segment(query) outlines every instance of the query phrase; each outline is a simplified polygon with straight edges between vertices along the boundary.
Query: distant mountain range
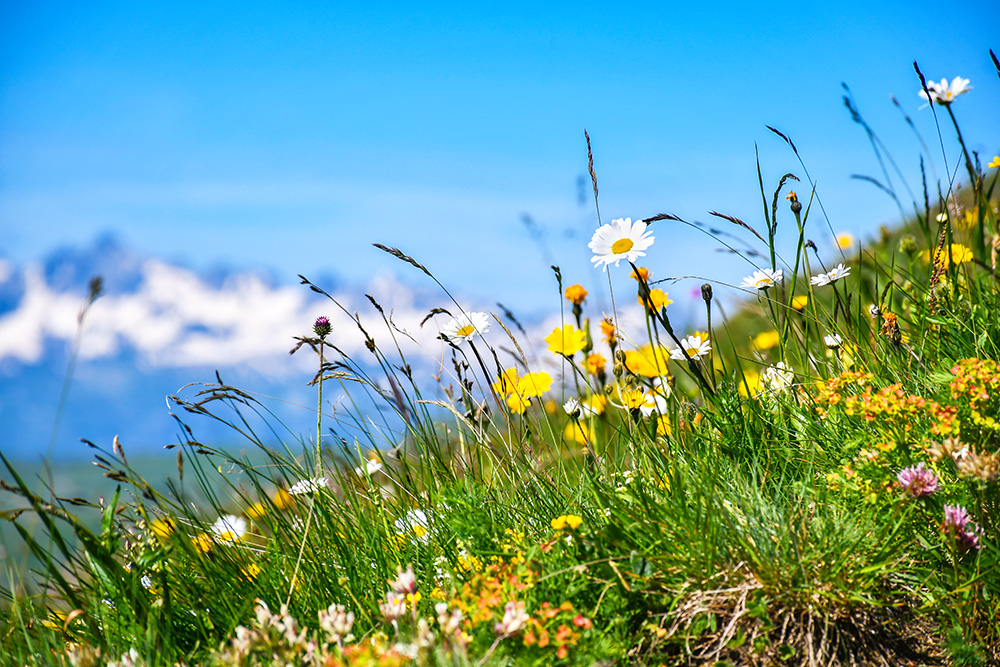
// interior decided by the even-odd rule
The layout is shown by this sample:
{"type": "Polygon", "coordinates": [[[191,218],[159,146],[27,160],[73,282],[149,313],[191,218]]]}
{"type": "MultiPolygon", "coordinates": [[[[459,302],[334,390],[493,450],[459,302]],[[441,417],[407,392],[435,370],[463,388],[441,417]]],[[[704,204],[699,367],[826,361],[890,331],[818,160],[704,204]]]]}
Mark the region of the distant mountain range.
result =
{"type": "MultiPolygon", "coordinates": [[[[152,452],[182,436],[165,398],[189,382],[214,382],[216,370],[228,384],[269,397],[268,404],[287,428],[286,438],[309,433],[315,422],[315,392],[307,384],[317,369],[317,356],[306,347],[289,357],[295,336],[309,336],[316,317],[325,314],[334,325],[330,340],[353,358],[365,364],[372,358],[351,315],[358,310],[366,327],[380,344],[389,343],[387,329],[364,294],[379,300],[396,326],[412,334],[416,342],[397,334],[404,351],[424,359],[442,350],[434,320],[419,326],[431,307],[450,305],[441,297],[419,292],[389,276],[376,276],[367,285],[345,286],[333,275],[309,277],[337,298],[344,310],[292,279],[281,282],[265,273],[226,269],[199,271],[134,252],[108,235],[88,247],[56,249],[42,261],[21,266],[0,258],[0,451],[12,458],[37,460],[47,454],[81,313],[92,276],[102,276],[104,291],[85,315],[76,367],[68,391],[66,405],[51,453],[57,460],[91,455],[78,439],[85,438],[108,447],[117,433],[128,451],[152,452]]],[[[233,431],[204,418],[187,419],[198,436],[222,445],[239,445],[233,431]]],[[[329,410],[338,398],[336,388],[331,388],[329,410]]],[[[183,392],[190,398],[198,387],[183,392]]]]}

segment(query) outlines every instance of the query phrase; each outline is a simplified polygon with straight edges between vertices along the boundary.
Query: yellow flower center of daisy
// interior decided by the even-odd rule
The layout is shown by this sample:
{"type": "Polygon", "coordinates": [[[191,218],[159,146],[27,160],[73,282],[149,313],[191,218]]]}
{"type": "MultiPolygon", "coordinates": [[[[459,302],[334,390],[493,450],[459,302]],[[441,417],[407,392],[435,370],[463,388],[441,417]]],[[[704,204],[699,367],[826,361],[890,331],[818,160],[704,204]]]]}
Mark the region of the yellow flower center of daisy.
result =
{"type": "Polygon", "coordinates": [[[471,335],[475,330],[473,325],[470,324],[460,328],[456,333],[456,335],[465,337],[471,335]]]}
{"type": "Polygon", "coordinates": [[[621,254],[626,253],[632,248],[634,244],[632,240],[628,238],[624,238],[618,240],[613,243],[611,249],[613,254],[621,254]]]}

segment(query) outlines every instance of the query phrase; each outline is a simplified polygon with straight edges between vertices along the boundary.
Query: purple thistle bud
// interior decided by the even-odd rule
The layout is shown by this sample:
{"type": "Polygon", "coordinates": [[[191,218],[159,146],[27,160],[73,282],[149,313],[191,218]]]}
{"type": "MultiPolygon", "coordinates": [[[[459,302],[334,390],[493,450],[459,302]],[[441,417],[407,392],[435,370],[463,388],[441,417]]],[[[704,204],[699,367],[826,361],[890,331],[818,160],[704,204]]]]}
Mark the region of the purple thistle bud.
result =
{"type": "Polygon", "coordinates": [[[897,475],[897,481],[901,488],[913,498],[928,497],[932,495],[938,488],[938,479],[935,473],[931,470],[926,468],[924,463],[920,462],[915,466],[908,467],[900,471],[897,475]]]}
{"type": "Polygon", "coordinates": [[[316,319],[313,329],[316,335],[320,337],[321,339],[326,337],[331,331],[331,326],[328,318],[324,316],[321,316],[316,319]]]}

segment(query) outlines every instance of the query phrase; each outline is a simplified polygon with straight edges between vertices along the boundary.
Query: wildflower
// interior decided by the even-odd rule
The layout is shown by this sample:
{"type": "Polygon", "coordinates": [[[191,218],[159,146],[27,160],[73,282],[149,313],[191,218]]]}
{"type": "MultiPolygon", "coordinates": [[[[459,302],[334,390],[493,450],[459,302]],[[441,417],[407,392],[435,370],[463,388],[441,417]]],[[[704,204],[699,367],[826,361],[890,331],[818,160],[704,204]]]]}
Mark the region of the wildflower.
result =
{"type": "Polygon", "coordinates": [[[648,283],[650,279],[653,274],[648,268],[642,267],[637,267],[637,269],[630,272],[630,278],[639,282],[643,282],[648,283]]]}
{"type": "Polygon", "coordinates": [[[640,389],[625,389],[619,391],[619,397],[622,401],[622,407],[628,410],[638,410],[646,404],[647,400],[645,392],[640,389]]]}
{"type": "Polygon", "coordinates": [[[1000,168],[1000,156],[995,156],[987,165],[988,168],[1000,168]]]}
{"type": "Polygon", "coordinates": [[[789,388],[794,380],[794,374],[784,361],[779,361],[777,364],[769,366],[760,374],[760,383],[763,388],[771,392],[779,392],[789,388]]]}
{"type": "Polygon", "coordinates": [[[647,345],[638,350],[624,350],[624,365],[633,374],[649,378],[659,377],[666,372],[668,353],[665,347],[647,345]]]}
{"type": "Polygon", "coordinates": [[[808,304],[808,296],[804,295],[800,295],[798,296],[794,296],[791,301],[791,307],[795,310],[801,312],[808,304]]]}
{"type": "Polygon", "coordinates": [[[810,284],[813,286],[820,287],[825,286],[831,283],[831,281],[828,274],[823,273],[810,277],[810,284]]]}
{"type": "Polygon", "coordinates": [[[673,303],[666,292],[657,288],[649,290],[649,295],[645,299],[640,295],[637,300],[639,304],[658,312],[663,308],[673,303]]]}
{"type": "MultiPolygon", "coordinates": [[[[355,474],[360,475],[370,476],[384,469],[383,463],[379,460],[377,455],[373,452],[365,462],[363,466],[356,467],[354,470],[355,474]]],[[[289,493],[293,495],[295,494],[294,488],[289,490],[289,493]]]]}
{"type": "Polygon", "coordinates": [[[918,94],[924,99],[942,105],[948,105],[959,95],[965,93],[973,88],[968,85],[970,80],[957,76],[949,84],[947,80],[943,78],[940,83],[932,81],[926,81],[927,90],[920,90],[918,94]]]}
{"type": "Polygon", "coordinates": [[[711,351],[710,341],[708,337],[698,334],[694,334],[681,340],[681,348],[676,348],[671,351],[671,358],[677,360],[681,360],[688,358],[698,360],[708,355],[711,351]]]}
{"type": "Polygon", "coordinates": [[[150,532],[158,538],[164,540],[168,538],[172,535],[176,528],[173,520],[167,517],[159,517],[150,522],[149,527],[150,532]]]}
{"type": "Polygon", "coordinates": [[[836,236],[836,244],[840,250],[849,250],[855,245],[856,239],[853,234],[846,232],[842,232],[836,236]]]}
{"type": "Polygon", "coordinates": [[[406,599],[404,595],[389,591],[386,595],[386,602],[380,603],[380,610],[384,618],[388,622],[394,622],[405,615],[407,610],[406,599]]]}
{"type": "Polygon", "coordinates": [[[278,487],[273,497],[273,502],[278,509],[286,509],[294,504],[294,500],[290,494],[284,489],[278,487]]]}
{"type": "Polygon", "coordinates": [[[563,406],[565,413],[572,418],[575,419],[579,418],[582,412],[579,401],[574,398],[570,398],[563,406]]]}
{"type": "Polygon", "coordinates": [[[871,303],[867,311],[872,319],[876,319],[880,316],[881,312],[877,305],[871,303]]]}
{"type": "Polygon", "coordinates": [[[243,579],[249,582],[254,581],[261,571],[261,569],[256,563],[250,563],[248,564],[239,566],[239,571],[243,579]]]}
{"type": "Polygon", "coordinates": [[[512,393],[505,398],[505,401],[510,412],[514,414],[523,414],[530,405],[530,399],[519,393],[512,393]]]}
{"type": "Polygon", "coordinates": [[[388,581],[392,589],[397,594],[411,595],[417,593],[417,582],[412,567],[408,565],[407,569],[404,572],[401,568],[397,568],[397,579],[388,581]]]}
{"type": "Polygon", "coordinates": [[[944,509],[945,518],[941,525],[941,529],[945,534],[954,538],[961,549],[967,551],[980,548],[979,540],[982,533],[982,529],[977,524],[973,523],[966,509],[960,506],[945,504],[944,509]]]}
{"type": "Polygon", "coordinates": [[[927,497],[931,496],[938,488],[938,479],[935,473],[931,470],[926,468],[924,463],[920,462],[915,466],[908,467],[901,470],[897,475],[897,480],[900,487],[907,493],[914,498],[927,497]]]}
{"type": "Polygon", "coordinates": [[[585,367],[588,374],[597,375],[604,371],[607,361],[605,357],[598,353],[592,353],[587,356],[585,363],[585,367]]]}
{"type": "Polygon", "coordinates": [[[354,612],[347,612],[343,605],[332,604],[325,610],[318,611],[319,626],[326,633],[329,640],[330,641],[339,643],[350,635],[355,618],[354,612]]]}
{"type": "Polygon", "coordinates": [[[780,341],[780,334],[775,330],[763,332],[754,337],[751,341],[753,347],[761,351],[764,351],[772,348],[778,345],[780,341]]]}
{"type": "Polygon", "coordinates": [[[328,318],[324,316],[320,316],[316,320],[313,327],[314,333],[321,339],[325,338],[331,331],[331,325],[328,318]]]}
{"type": "Polygon", "coordinates": [[[846,266],[842,263],[841,263],[826,274],[829,283],[834,283],[840,279],[846,277],[850,274],[851,268],[846,266]]]}
{"type": "Polygon", "coordinates": [[[609,345],[614,345],[616,341],[616,327],[609,317],[605,317],[600,324],[602,334],[609,345]]]}
{"type": "MultiPolygon", "coordinates": [[[[957,265],[970,261],[973,257],[972,249],[960,243],[952,243],[950,253],[944,248],[936,252],[934,258],[934,264],[940,264],[945,268],[947,268],[953,263],[957,265]]],[[[922,260],[929,261],[931,251],[927,250],[922,253],[922,260]]]]}
{"type": "Polygon", "coordinates": [[[328,478],[324,477],[319,477],[300,480],[289,489],[288,493],[293,496],[298,495],[315,492],[322,488],[327,488],[329,484],[328,478]]]}
{"type": "Polygon", "coordinates": [[[218,518],[211,528],[212,532],[219,541],[223,543],[229,543],[241,540],[247,531],[247,523],[244,518],[231,515],[225,515],[218,518]]]}
{"type": "Polygon", "coordinates": [[[840,347],[842,343],[842,338],[837,334],[829,334],[824,336],[824,342],[828,348],[835,349],[840,347]]]}
{"type": "Polygon", "coordinates": [[[411,533],[416,536],[418,540],[425,544],[428,540],[429,524],[427,514],[421,509],[407,511],[407,514],[395,521],[394,526],[397,531],[402,534],[411,533]]]}
{"type": "Polygon", "coordinates": [[[589,292],[579,284],[575,284],[566,288],[564,295],[569,302],[575,306],[578,306],[582,304],[589,292]]]}
{"type": "Polygon", "coordinates": [[[513,635],[523,629],[530,617],[525,611],[523,602],[518,602],[510,601],[506,604],[503,618],[494,626],[494,630],[498,636],[505,637],[513,635]]]}
{"type": "Polygon", "coordinates": [[[554,530],[566,530],[564,529],[576,530],[582,523],[582,518],[576,515],[562,515],[551,520],[551,525],[554,530]]]}
{"type": "Polygon", "coordinates": [[[741,287],[749,289],[753,289],[765,291],[783,280],[783,271],[780,269],[775,270],[767,269],[755,270],[752,275],[744,278],[741,287]]]}
{"type": "Polygon", "coordinates": [[[498,378],[498,381],[491,385],[494,392],[502,396],[517,393],[518,373],[516,368],[509,368],[502,372],[498,378]]]}
{"type": "Polygon", "coordinates": [[[594,253],[591,261],[595,264],[595,268],[603,264],[604,271],[613,261],[617,267],[621,259],[625,259],[629,262],[634,262],[640,257],[645,256],[645,251],[654,243],[654,237],[646,229],[646,223],[639,221],[632,223],[630,218],[612,220],[612,224],[605,224],[596,230],[588,246],[594,253]]]}
{"type": "Polygon", "coordinates": [[[444,324],[441,331],[443,338],[454,344],[461,344],[478,335],[488,332],[490,324],[487,314],[482,312],[471,312],[467,314],[463,313],[444,324]]]}
{"type": "Polygon", "coordinates": [[[517,392],[520,396],[527,397],[538,397],[548,391],[552,384],[552,378],[547,372],[534,372],[527,374],[518,380],[517,385],[517,392]]]}
{"type": "Polygon", "coordinates": [[[570,357],[582,349],[586,346],[586,337],[585,333],[568,324],[557,328],[544,339],[548,344],[548,349],[555,354],[559,354],[570,357]]]}

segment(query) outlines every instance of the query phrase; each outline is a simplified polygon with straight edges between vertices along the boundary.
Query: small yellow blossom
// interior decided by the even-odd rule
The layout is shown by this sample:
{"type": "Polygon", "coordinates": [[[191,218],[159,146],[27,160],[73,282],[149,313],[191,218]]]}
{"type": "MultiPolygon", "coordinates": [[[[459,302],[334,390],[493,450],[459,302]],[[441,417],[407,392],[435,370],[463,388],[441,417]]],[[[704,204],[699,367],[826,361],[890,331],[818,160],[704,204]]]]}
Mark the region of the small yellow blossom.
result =
{"type": "Polygon", "coordinates": [[[640,277],[643,282],[647,283],[652,275],[652,272],[648,268],[642,267],[638,267],[636,272],[635,270],[630,273],[631,278],[638,281],[640,277]]]}
{"type": "Polygon", "coordinates": [[[149,530],[158,538],[164,540],[170,537],[175,530],[175,525],[172,519],[165,517],[161,517],[153,520],[149,525],[149,530]]]}
{"type": "Polygon", "coordinates": [[[254,581],[262,570],[256,563],[251,563],[249,564],[240,566],[239,570],[243,578],[248,581],[254,581]]]}
{"type": "Polygon", "coordinates": [[[648,398],[644,391],[637,389],[628,389],[619,392],[619,395],[625,408],[629,410],[637,410],[646,405],[648,398]]]}
{"type": "Polygon", "coordinates": [[[294,497],[289,494],[286,489],[280,488],[276,490],[276,491],[273,497],[274,504],[279,509],[286,509],[294,505],[294,497]]]}
{"type": "Polygon", "coordinates": [[[752,339],[752,346],[758,350],[764,351],[772,348],[778,345],[780,341],[780,335],[777,331],[774,330],[765,332],[759,334],[752,339]]]}
{"type": "Polygon", "coordinates": [[[246,511],[247,516],[253,520],[260,520],[266,513],[266,507],[262,502],[258,502],[249,506],[246,511]]]}
{"type": "Polygon", "coordinates": [[[988,168],[1000,168],[1000,156],[995,156],[987,165],[988,168]]]}
{"type": "Polygon", "coordinates": [[[211,537],[206,533],[200,533],[192,539],[192,545],[195,549],[197,551],[201,553],[207,553],[212,549],[213,541],[211,537]]]}
{"type": "Polygon", "coordinates": [[[575,284],[567,287],[564,294],[566,299],[573,305],[581,305],[588,294],[588,291],[579,284],[575,284]]]}
{"type": "Polygon", "coordinates": [[[791,306],[794,310],[798,311],[802,311],[808,304],[809,300],[808,296],[804,295],[800,295],[798,296],[794,296],[791,301],[791,306]]]}
{"type": "Polygon", "coordinates": [[[576,530],[582,523],[582,518],[576,515],[563,515],[553,519],[552,518],[551,525],[554,530],[564,530],[568,528],[571,530],[576,530]]]}
{"type": "Polygon", "coordinates": [[[605,317],[600,324],[602,334],[606,342],[610,345],[614,344],[616,340],[616,328],[610,317],[605,317]]]}
{"type": "Polygon", "coordinates": [[[605,369],[607,362],[606,358],[602,355],[598,353],[591,353],[587,358],[585,364],[587,374],[596,375],[605,369]]]}
{"type": "Polygon", "coordinates": [[[506,397],[506,403],[509,410],[515,414],[523,414],[526,410],[530,403],[529,399],[517,393],[513,393],[506,397]]]}
{"type": "Polygon", "coordinates": [[[655,288],[650,290],[648,298],[644,300],[641,296],[637,298],[638,304],[643,306],[650,307],[657,312],[666,306],[673,303],[666,292],[657,288],[655,288]]]}
{"type": "Polygon", "coordinates": [[[536,372],[526,374],[526,375],[518,380],[517,385],[517,393],[524,397],[538,397],[548,391],[552,384],[552,378],[547,372],[536,372]]]}
{"type": "Polygon", "coordinates": [[[672,430],[669,417],[665,415],[661,415],[657,417],[656,424],[656,436],[661,437],[666,437],[672,434],[672,430]]]}
{"type": "MultiPolygon", "coordinates": [[[[935,253],[935,262],[939,261],[943,264],[944,268],[948,268],[953,261],[956,265],[969,261],[974,257],[971,249],[964,245],[959,243],[954,243],[951,245],[950,262],[948,252],[943,248],[938,252],[935,253]]],[[[930,258],[930,250],[925,250],[922,254],[923,261],[928,262],[930,258]]]]}
{"type": "Polygon", "coordinates": [[[840,250],[850,250],[856,245],[856,239],[854,235],[848,232],[843,232],[836,235],[836,244],[840,250]]]}
{"type": "Polygon", "coordinates": [[[741,378],[737,378],[738,390],[740,395],[744,397],[750,397],[755,396],[760,393],[761,383],[760,374],[754,371],[746,371],[741,378]]]}
{"type": "Polygon", "coordinates": [[[517,393],[518,377],[518,373],[516,368],[508,368],[499,377],[498,381],[492,384],[493,391],[502,396],[506,396],[512,394],[517,393]]]}
{"type": "Polygon", "coordinates": [[[555,354],[561,354],[568,357],[573,355],[584,348],[586,344],[586,337],[585,333],[568,324],[557,328],[544,339],[548,344],[548,349],[555,354]]]}

